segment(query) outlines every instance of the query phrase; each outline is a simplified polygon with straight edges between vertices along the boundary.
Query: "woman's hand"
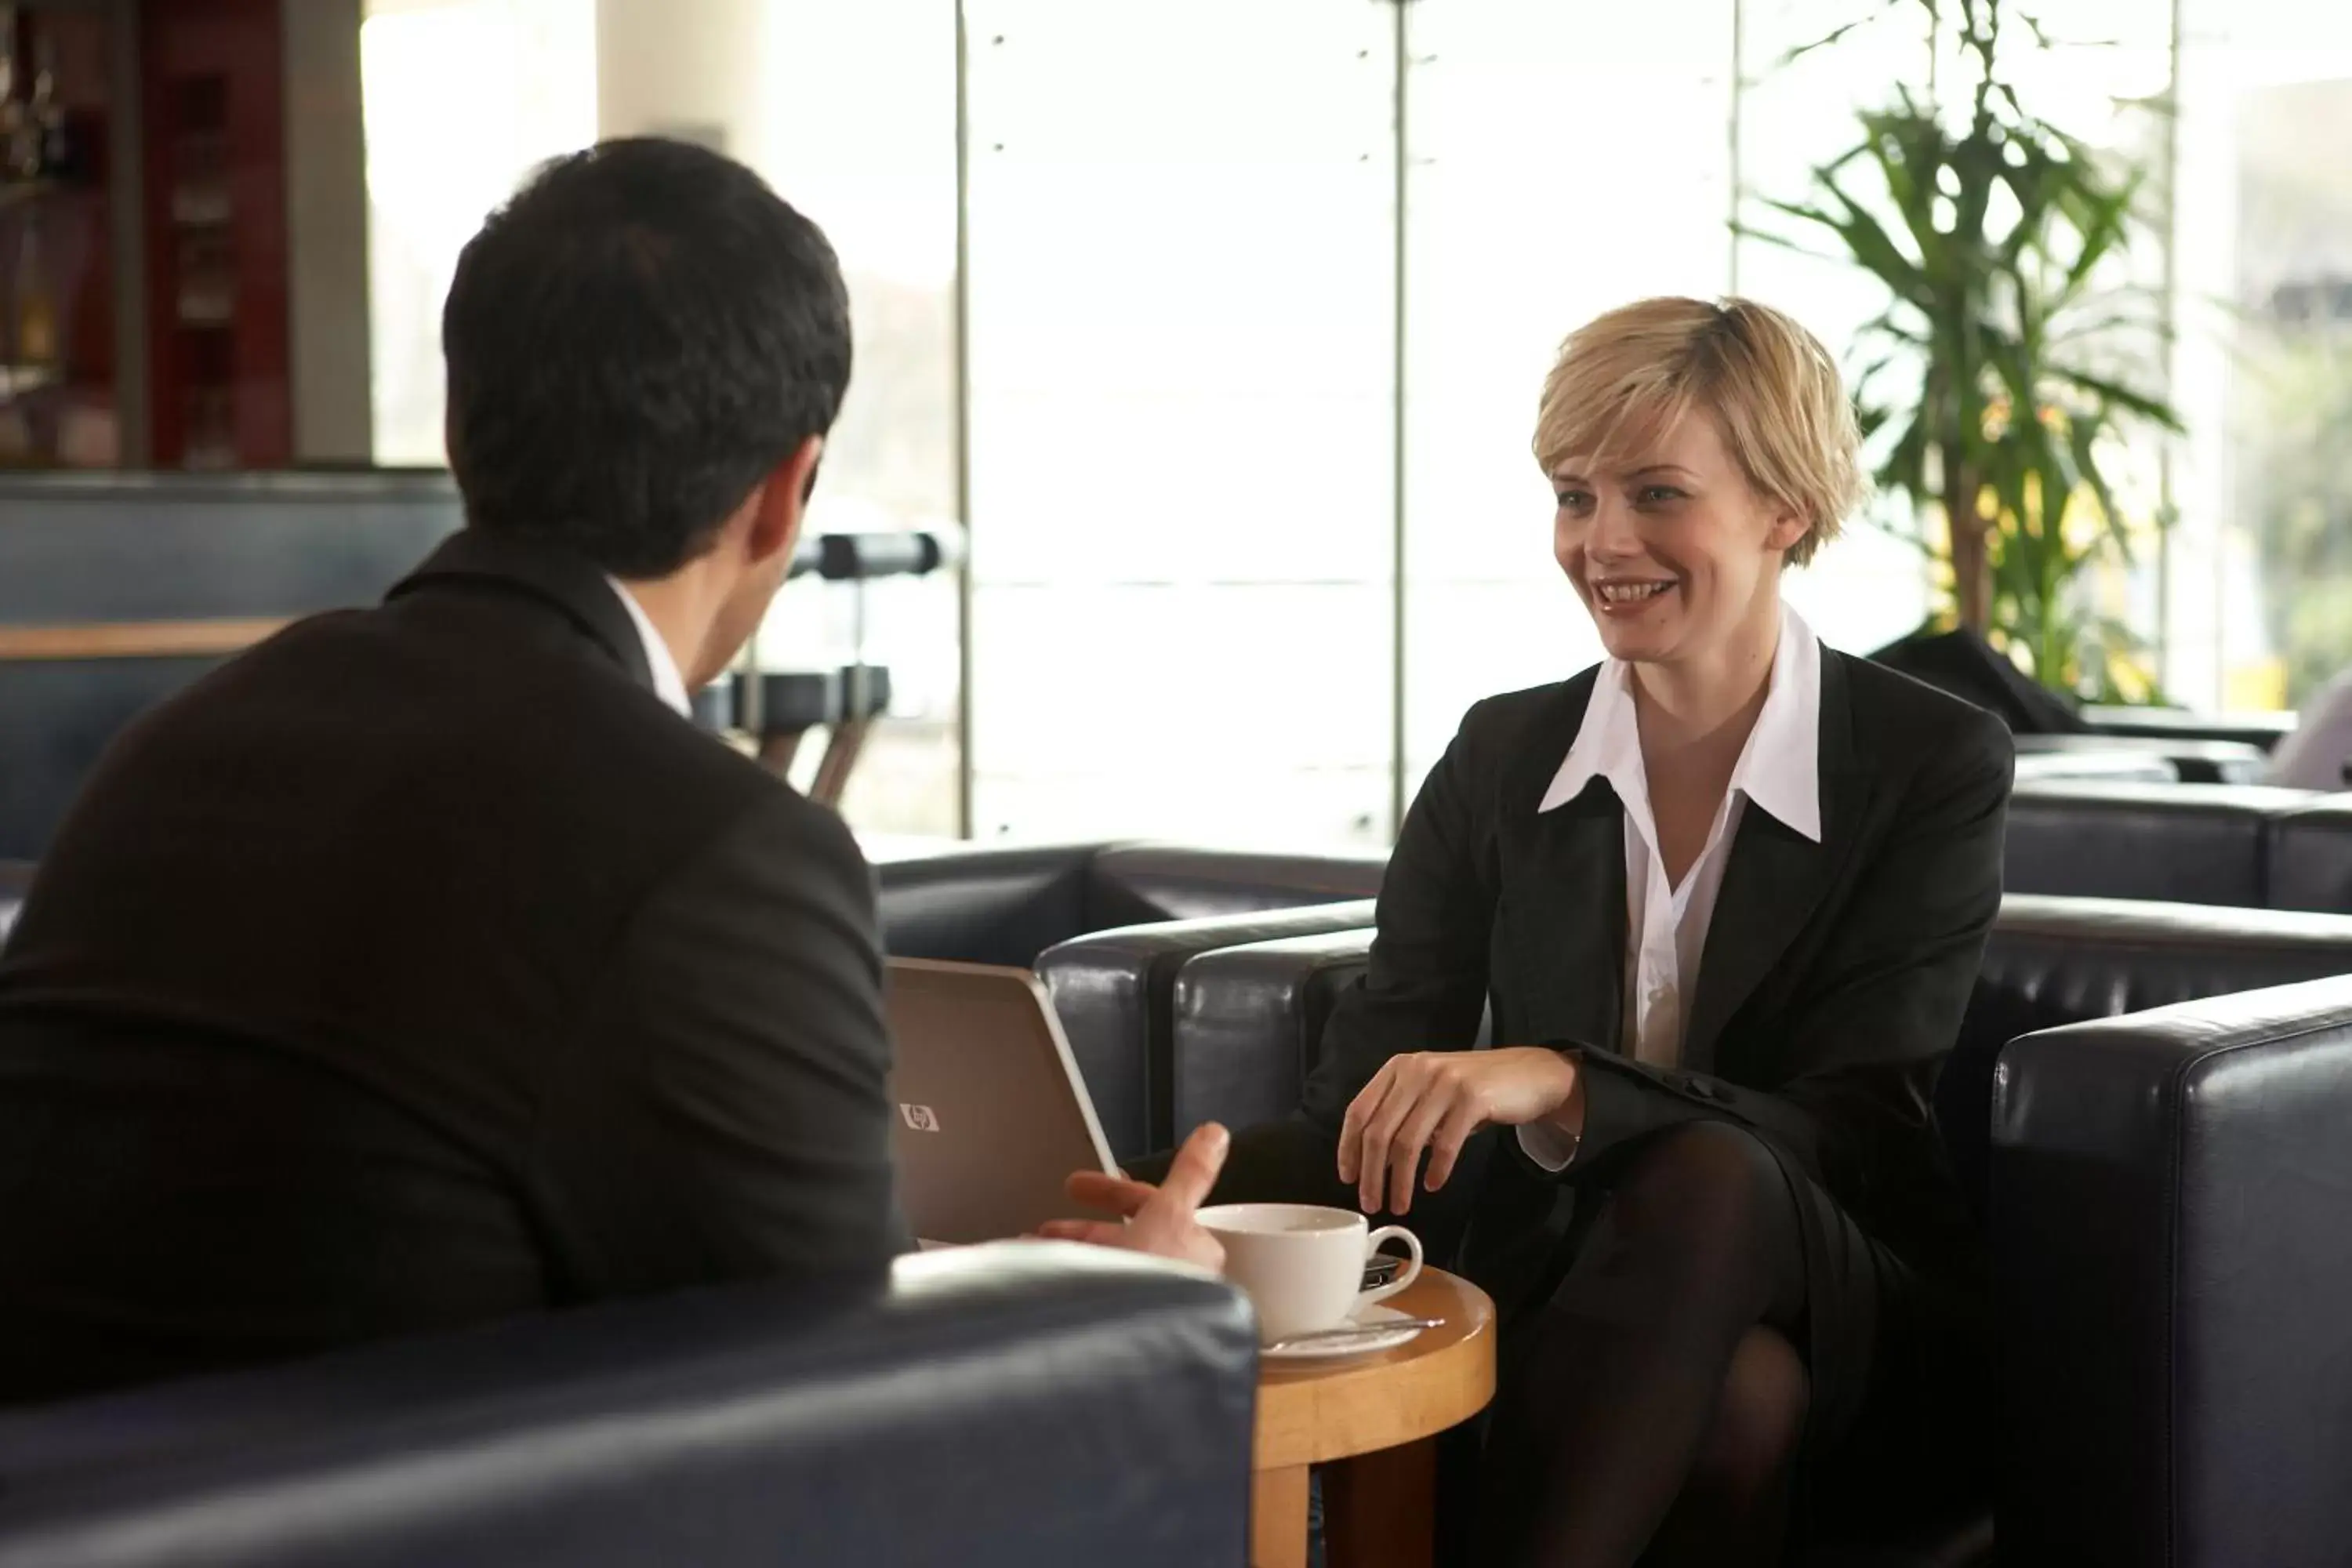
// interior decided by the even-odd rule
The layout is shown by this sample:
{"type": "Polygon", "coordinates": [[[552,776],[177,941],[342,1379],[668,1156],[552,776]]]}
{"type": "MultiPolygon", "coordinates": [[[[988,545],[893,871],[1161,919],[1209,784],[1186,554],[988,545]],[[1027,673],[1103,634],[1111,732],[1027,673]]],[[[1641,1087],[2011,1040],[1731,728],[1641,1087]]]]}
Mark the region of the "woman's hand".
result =
{"type": "Polygon", "coordinates": [[[1517,1126],[1552,1116],[1578,1097],[1578,1067],[1568,1056],[1547,1047],[1522,1047],[1488,1050],[1410,1053],[1392,1057],[1349,1105],[1339,1139],[1339,1178],[1357,1184],[1361,1208],[1370,1215],[1387,1207],[1401,1215],[1410,1211],[1415,1171],[1424,1149],[1429,1154],[1425,1187],[1434,1193],[1447,1182],[1468,1138],[1487,1125],[1517,1126]]]}
{"type": "Polygon", "coordinates": [[[1122,1215],[1121,1221],[1049,1220],[1040,1229],[1041,1236],[1150,1253],[1222,1272],[1224,1258],[1222,1244],[1197,1222],[1197,1211],[1213,1188],[1230,1147],[1230,1136],[1223,1126],[1207,1122],[1195,1129],[1173,1157],[1163,1181],[1158,1186],[1096,1171],[1082,1171],[1069,1177],[1066,1187],[1074,1203],[1122,1215]]]}

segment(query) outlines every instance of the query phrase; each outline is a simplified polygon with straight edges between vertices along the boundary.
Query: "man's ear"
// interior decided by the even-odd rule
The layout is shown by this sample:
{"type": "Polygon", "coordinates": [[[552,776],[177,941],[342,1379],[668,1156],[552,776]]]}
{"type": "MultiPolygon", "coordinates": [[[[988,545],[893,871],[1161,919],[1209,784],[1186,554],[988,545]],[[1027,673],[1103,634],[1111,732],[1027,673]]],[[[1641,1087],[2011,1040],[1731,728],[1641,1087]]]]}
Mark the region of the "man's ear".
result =
{"type": "Polygon", "coordinates": [[[781,555],[789,558],[798,541],[824,445],[824,437],[814,435],[804,439],[767,478],[751,522],[745,546],[751,565],[764,565],[781,555]]]}

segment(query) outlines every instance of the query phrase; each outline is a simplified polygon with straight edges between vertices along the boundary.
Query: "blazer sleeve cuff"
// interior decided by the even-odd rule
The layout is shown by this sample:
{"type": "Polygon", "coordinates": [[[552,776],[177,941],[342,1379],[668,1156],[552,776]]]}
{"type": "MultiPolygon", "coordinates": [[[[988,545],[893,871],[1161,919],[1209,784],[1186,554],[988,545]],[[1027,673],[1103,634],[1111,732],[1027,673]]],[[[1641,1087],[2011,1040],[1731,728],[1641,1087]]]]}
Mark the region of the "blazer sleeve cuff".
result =
{"type": "Polygon", "coordinates": [[[1546,1173],[1557,1174],[1566,1170],[1575,1158],[1581,1143],[1581,1135],[1570,1133],[1548,1121],[1540,1121],[1521,1125],[1516,1132],[1521,1152],[1546,1173]]]}
{"type": "Polygon", "coordinates": [[[1622,1142],[1698,1114],[1694,1107],[1685,1107],[1646,1078],[1640,1069],[1605,1053],[1585,1050],[1580,1058],[1585,1110],[1580,1156],[1587,1161],[1622,1142]]]}

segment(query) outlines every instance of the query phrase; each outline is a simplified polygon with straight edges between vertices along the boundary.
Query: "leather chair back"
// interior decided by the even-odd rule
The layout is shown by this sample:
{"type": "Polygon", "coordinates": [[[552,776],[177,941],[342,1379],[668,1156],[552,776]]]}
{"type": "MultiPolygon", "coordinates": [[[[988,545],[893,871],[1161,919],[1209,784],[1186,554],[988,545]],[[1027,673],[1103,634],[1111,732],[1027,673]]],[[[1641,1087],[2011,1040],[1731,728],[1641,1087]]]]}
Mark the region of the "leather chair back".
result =
{"type": "Polygon", "coordinates": [[[2270,839],[2267,888],[2272,908],[2352,914],[2352,795],[2321,796],[2273,820],[2270,839]]]}
{"type": "Polygon", "coordinates": [[[1937,1085],[1937,1113],[1953,1164],[1972,1201],[1983,1200],[1996,1066],[2009,1042],[2036,1031],[2273,985],[2352,973],[2352,917],[2014,894],[2007,897],[1988,946],[1958,1042],[1937,1085]]]}
{"type": "Polygon", "coordinates": [[[2262,908],[2267,905],[2272,824],[2277,818],[2313,802],[2305,792],[2252,786],[2177,784],[2168,786],[2061,781],[2020,783],[2010,804],[2004,883],[2010,892],[2262,908]]]}
{"type": "Polygon", "coordinates": [[[1102,929],[1170,920],[1191,920],[1254,913],[1376,897],[1388,859],[1384,850],[1354,855],[1288,855],[1242,851],[1203,850],[1153,845],[1111,846],[1096,856],[1090,866],[1089,916],[1102,929]]]}
{"type": "Polygon", "coordinates": [[[2059,763],[2078,758],[2095,764],[2099,759],[2137,757],[2161,764],[2166,781],[2192,784],[2258,784],[2265,779],[2269,759],[2264,750],[2242,742],[2182,737],[2166,739],[2090,733],[2053,735],[2017,735],[2014,741],[2019,763],[2059,763]]]}
{"type": "Polygon", "coordinates": [[[1156,922],[1251,914],[1371,897],[1377,893],[1386,855],[1297,856],[1156,846],[1089,844],[1028,847],[965,847],[877,852],[880,910],[886,949],[894,955],[1029,967],[1053,945],[1091,933],[1156,922]]]}
{"type": "Polygon", "coordinates": [[[896,956],[1027,967],[1046,948],[1088,928],[1088,868],[1103,845],[1024,847],[969,847],[875,857],[884,948],[896,956]]]}
{"type": "Polygon", "coordinates": [[[598,1306],[446,1337],[404,1341],[289,1365],[0,1415],[0,1568],[557,1568],[864,1563],[898,1568],[1179,1567],[1245,1559],[1258,1346],[1247,1302],[1223,1282],[1108,1250],[1018,1242],[903,1258],[887,1279],[752,1286],[598,1306]]]}

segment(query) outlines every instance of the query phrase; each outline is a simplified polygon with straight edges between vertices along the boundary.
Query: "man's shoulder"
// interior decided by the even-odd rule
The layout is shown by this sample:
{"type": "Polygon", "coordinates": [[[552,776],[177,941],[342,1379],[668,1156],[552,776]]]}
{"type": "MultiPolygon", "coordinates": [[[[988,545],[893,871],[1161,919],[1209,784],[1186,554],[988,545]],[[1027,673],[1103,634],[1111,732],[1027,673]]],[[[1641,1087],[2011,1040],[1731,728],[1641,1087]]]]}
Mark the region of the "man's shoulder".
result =
{"type": "Polygon", "coordinates": [[[400,604],[331,614],[302,621],[182,693],[126,737],[114,770],[127,784],[200,780],[224,805],[230,775],[257,771],[312,777],[320,812],[361,797],[398,804],[412,819],[373,840],[466,857],[473,879],[541,876],[552,861],[601,868],[601,877],[555,879],[575,888],[584,880],[626,901],[755,813],[765,838],[831,852],[846,835],[837,820],[718,736],[678,715],[585,638],[431,622],[400,604]]]}

